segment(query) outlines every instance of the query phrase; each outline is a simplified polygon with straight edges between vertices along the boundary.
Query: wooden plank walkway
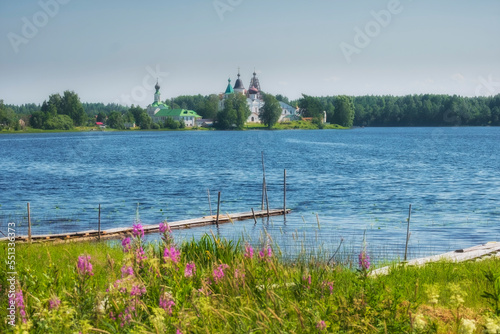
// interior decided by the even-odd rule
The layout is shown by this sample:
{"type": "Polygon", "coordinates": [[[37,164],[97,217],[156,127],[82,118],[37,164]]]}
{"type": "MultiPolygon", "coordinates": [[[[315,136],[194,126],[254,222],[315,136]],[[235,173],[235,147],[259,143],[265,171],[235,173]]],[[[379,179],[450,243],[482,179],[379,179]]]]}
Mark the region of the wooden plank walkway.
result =
{"type": "MultiPolygon", "coordinates": [[[[406,263],[401,263],[401,265],[412,266],[421,266],[427,263],[442,261],[456,262],[460,262],[477,259],[489,255],[500,255],[500,242],[488,242],[488,243],[464,249],[460,249],[450,252],[442,254],[407,261],[406,263]]],[[[370,272],[370,276],[387,275],[392,267],[392,266],[381,267],[370,272]]]]}
{"type": "MultiPolygon", "coordinates": [[[[58,242],[81,241],[98,240],[98,230],[88,230],[79,232],[57,234],[31,235],[32,242],[58,242]]],[[[216,224],[216,215],[190,219],[173,222],[167,222],[172,229],[179,229],[216,224]]],[[[100,239],[113,239],[132,234],[133,227],[121,227],[119,228],[114,228],[101,231],[100,239]]],[[[234,221],[252,219],[254,218],[253,212],[242,212],[244,213],[224,214],[219,214],[219,224],[224,224],[234,221]]],[[[144,232],[147,233],[159,232],[159,224],[152,224],[150,225],[143,225],[144,232]]],[[[269,216],[276,216],[284,214],[284,209],[269,209],[269,216]]],[[[268,216],[267,210],[259,210],[255,212],[255,218],[264,218],[268,216]]],[[[28,243],[28,236],[16,236],[16,242],[28,243]]],[[[0,238],[0,242],[9,240],[5,238],[0,238]]],[[[286,213],[288,214],[291,210],[287,208],[286,213]]]]}

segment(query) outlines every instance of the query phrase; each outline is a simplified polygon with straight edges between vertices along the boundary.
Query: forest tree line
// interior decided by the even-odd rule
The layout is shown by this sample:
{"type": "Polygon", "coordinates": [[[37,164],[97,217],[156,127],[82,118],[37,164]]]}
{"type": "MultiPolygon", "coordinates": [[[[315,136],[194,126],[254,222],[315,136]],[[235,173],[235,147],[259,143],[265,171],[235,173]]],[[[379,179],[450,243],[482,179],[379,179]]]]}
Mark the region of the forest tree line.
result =
{"type": "MultiPolygon", "coordinates": [[[[500,94],[488,97],[468,97],[432,94],[397,96],[337,96],[315,97],[304,95],[299,99],[290,101],[286,96],[280,95],[273,96],[269,94],[266,103],[274,108],[263,109],[267,114],[260,120],[270,127],[277,121],[276,101],[282,101],[298,109],[302,117],[310,117],[320,128],[324,111],[327,116],[327,122],[347,126],[492,126],[500,126],[500,94]]],[[[159,128],[176,128],[183,127],[182,122],[170,120],[155,125],[142,107],[132,105],[128,107],[117,104],[89,103],[82,103],[76,93],[66,90],[62,95],[54,93],[40,105],[30,103],[17,106],[4,104],[0,99],[0,128],[20,129],[19,119],[23,120],[25,124],[34,128],[47,129],[70,129],[76,126],[94,126],[96,122],[102,122],[111,128],[124,129],[125,125],[134,124],[142,129],[159,128]]],[[[229,107],[219,111],[219,95],[183,95],[164,101],[173,109],[179,108],[193,110],[206,119],[214,119],[219,128],[242,128],[249,111],[244,101],[231,100],[229,107]]]]}

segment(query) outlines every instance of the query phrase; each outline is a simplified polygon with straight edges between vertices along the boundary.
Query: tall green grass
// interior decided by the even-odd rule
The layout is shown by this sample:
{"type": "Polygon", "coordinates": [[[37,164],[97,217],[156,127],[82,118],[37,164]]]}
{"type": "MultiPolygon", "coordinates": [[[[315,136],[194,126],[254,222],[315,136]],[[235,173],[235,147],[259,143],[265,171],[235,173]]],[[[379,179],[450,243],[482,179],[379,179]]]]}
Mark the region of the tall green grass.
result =
{"type": "MultiPolygon", "coordinates": [[[[59,333],[381,333],[496,333],[495,326],[500,326],[498,299],[500,295],[500,259],[494,258],[477,262],[456,263],[439,262],[420,267],[394,267],[387,276],[369,277],[369,270],[360,270],[331,262],[325,257],[304,254],[291,258],[282,253],[268,239],[253,247],[243,240],[235,242],[208,235],[175,245],[166,231],[162,242],[144,244],[140,237],[132,238],[130,247],[125,253],[120,244],[95,243],[50,245],[36,244],[31,245],[19,244],[16,249],[17,289],[23,292],[26,315],[24,323],[19,313],[15,329],[2,320],[0,332],[59,333]],[[93,275],[83,273],[76,263],[81,255],[90,256],[93,275]],[[187,265],[196,267],[190,272],[187,265]]],[[[8,304],[6,272],[1,271],[0,305],[8,304]]],[[[0,253],[6,259],[7,245],[1,244],[0,253]]],[[[6,319],[6,306],[0,312],[2,319],[6,319]]]]}

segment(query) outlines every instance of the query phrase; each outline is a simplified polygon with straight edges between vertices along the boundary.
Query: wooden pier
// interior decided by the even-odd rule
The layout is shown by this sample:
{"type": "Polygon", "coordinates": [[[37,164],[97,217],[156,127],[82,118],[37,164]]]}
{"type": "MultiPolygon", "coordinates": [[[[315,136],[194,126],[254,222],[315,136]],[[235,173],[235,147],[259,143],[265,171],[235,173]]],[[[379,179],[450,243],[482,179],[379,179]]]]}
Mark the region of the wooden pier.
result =
{"type": "MultiPolygon", "coordinates": [[[[455,262],[461,262],[478,259],[486,256],[493,255],[500,256],[500,242],[489,242],[485,244],[463,249],[459,249],[451,252],[427,257],[416,259],[401,263],[401,265],[412,266],[421,266],[427,263],[442,261],[455,262]]],[[[393,266],[381,267],[370,272],[370,276],[387,275],[393,266]]]]}
{"type": "MultiPolygon", "coordinates": [[[[292,210],[288,209],[275,209],[273,210],[261,210],[248,212],[229,214],[222,214],[203,217],[172,222],[168,222],[171,229],[181,229],[207,225],[222,224],[240,220],[263,218],[270,216],[277,216],[287,214],[292,210]]],[[[31,235],[31,242],[49,242],[53,243],[62,242],[88,241],[95,240],[111,239],[115,239],[132,234],[133,227],[121,227],[101,231],[99,235],[99,230],[90,230],[78,232],[57,234],[31,235]]],[[[159,232],[159,224],[153,224],[151,225],[143,225],[145,234],[159,232]]],[[[28,236],[17,236],[15,240],[18,242],[25,243],[29,242],[28,236]]],[[[0,238],[0,242],[9,240],[7,238],[0,238]]]]}

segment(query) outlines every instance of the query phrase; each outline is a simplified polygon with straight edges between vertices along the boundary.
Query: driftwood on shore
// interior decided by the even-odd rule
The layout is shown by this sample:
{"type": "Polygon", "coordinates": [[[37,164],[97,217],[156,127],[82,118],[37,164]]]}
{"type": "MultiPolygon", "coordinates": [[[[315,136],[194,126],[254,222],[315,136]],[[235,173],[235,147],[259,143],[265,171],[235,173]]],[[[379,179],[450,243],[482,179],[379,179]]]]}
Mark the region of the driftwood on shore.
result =
{"type": "MultiPolygon", "coordinates": [[[[490,255],[500,255],[500,242],[489,242],[485,244],[463,249],[459,249],[451,252],[427,257],[415,259],[401,263],[401,265],[412,266],[419,266],[424,265],[427,263],[442,261],[456,262],[460,262],[478,259],[490,255]]],[[[370,272],[370,276],[387,275],[394,266],[381,267],[370,272]]]]}
{"type": "MultiPolygon", "coordinates": [[[[132,234],[133,227],[120,227],[101,231],[95,230],[89,230],[78,232],[57,234],[31,235],[31,242],[62,242],[85,241],[97,240],[110,239],[115,239],[132,234]]],[[[228,223],[233,221],[260,218],[265,217],[282,215],[290,212],[290,210],[278,209],[272,210],[260,210],[256,211],[221,215],[217,218],[217,215],[206,216],[199,218],[190,219],[173,222],[168,222],[171,229],[180,229],[215,224],[218,219],[218,224],[228,223]]],[[[144,232],[147,233],[159,232],[159,224],[152,224],[150,225],[143,225],[144,232]]],[[[29,242],[28,236],[16,236],[15,242],[25,243],[29,242]]],[[[0,238],[0,242],[10,240],[7,238],[0,238]]]]}

